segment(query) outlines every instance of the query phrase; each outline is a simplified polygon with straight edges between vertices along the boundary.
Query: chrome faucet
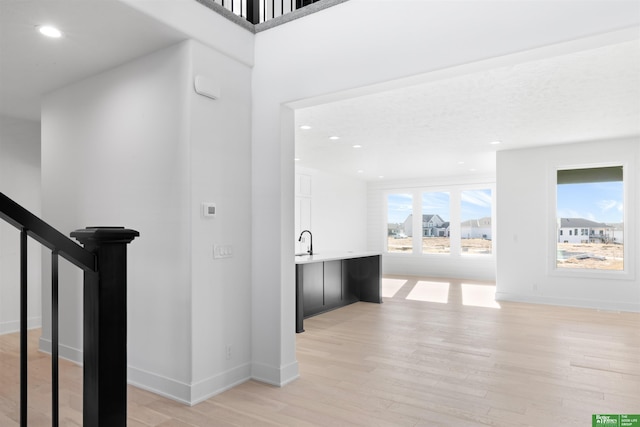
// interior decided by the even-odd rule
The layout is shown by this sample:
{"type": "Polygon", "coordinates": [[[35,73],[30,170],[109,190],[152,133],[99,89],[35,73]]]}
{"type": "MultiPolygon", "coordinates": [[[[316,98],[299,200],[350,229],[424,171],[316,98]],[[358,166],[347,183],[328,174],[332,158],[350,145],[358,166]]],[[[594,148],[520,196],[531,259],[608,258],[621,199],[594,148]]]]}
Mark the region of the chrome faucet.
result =
{"type": "Polygon", "coordinates": [[[312,237],[312,233],[308,230],[305,230],[301,232],[301,233],[298,240],[300,242],[302,241],[302,237],[305,232],[309,234],[310,238],[310,243],[308,253],[309,255],[313,255],[312,237]]]}

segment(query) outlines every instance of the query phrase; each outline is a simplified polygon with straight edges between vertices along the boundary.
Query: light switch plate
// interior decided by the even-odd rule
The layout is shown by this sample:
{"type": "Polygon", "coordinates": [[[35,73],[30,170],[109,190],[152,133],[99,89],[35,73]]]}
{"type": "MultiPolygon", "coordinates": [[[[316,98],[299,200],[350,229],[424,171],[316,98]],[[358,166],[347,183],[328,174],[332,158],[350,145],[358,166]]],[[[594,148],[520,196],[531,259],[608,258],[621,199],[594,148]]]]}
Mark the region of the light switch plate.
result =
{"type": "Polygon", "coordinates": [[[218,244],[214,245],[214,259],[227,258],[232,257],[233,255],[233,246],[231,245],[216,245],[218,244]]]}

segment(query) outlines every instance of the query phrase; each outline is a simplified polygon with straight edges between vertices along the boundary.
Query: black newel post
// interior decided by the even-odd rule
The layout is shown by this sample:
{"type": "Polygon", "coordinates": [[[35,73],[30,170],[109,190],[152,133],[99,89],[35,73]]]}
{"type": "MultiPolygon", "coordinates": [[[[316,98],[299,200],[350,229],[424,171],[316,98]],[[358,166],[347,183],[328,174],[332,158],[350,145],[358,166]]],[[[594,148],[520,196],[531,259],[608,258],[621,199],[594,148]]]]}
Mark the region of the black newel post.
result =
{"type": "Polygon", "coordinates": [[[127,422],[127,266],[126,245],[139,235],[138,231],[117,227],[92,227],[72,232],[70,236],[77,239],[89,251],[96,255],[98,273],[84,272],[84,363],[83,426],[88,427],[125,427],[127,422]]]}

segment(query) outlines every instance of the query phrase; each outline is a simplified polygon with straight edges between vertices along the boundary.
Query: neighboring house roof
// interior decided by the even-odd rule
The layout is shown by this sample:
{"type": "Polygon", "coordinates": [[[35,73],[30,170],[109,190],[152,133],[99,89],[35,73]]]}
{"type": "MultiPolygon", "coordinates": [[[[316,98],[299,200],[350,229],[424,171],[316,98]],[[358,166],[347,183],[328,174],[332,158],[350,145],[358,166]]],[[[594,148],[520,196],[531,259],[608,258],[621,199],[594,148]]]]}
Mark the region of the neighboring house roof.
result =
{"type": "Polygon", "coordinates": [[[423,222],[429,222],[436,219],[440,221],[438,222],[444,222],[444,220],[437,214],[424,214],[422,218],[423,222]]]}
{"type": "Polygon", "coordinates": [[[485,226],[490,226],[491,224],[491,217],[481,217],[483,218],[469,220],[461,222],[461,226],[474,228],[475,227],[479,228],[485,226]]]}
{"type": "Polygon", "coordinates": [[[563,228],[583,227],[592,228],[602,228],[611,227],[606,224],[593,221],[582,218],[560,218],[560,227],[563,228]]]}

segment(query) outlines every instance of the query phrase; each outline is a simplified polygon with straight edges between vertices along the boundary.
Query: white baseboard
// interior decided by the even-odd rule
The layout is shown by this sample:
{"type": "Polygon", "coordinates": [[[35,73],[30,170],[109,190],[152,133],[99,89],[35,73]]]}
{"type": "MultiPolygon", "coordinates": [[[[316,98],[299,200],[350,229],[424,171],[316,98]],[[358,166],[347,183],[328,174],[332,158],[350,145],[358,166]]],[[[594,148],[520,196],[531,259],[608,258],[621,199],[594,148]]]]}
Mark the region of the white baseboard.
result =
{"type": "Polygon", "coordinates": [[[195,405],[251,379],[249,363],[231,369],[224,372],[195,383],[189,384],[171,379],[154,373],[130,366],[128,368],[128,383],[136,387],[143,389],[189,406],[195,405]]]}
{"type": "Polygon", "coordinates": [[[234,387],[251,379],[251,365],[247,363],[195,383],[191,387],[191,405],[197,404],[225,391],[234,387]]]}
{"type": "Polygon", "coordinates": [[[191,405],[191,387],[189,384],[138,368],[132,366],[128,366],[128,383],[134,386],[151,392],[187,405],[191,405]]]}
{"type": "MultiPolygon", "coordinates": [[[[277,368],[262,364],[255,364],[246,363],[200,381],[190,384],[176,380],[132,366],[128,366],[127,375],[129,384],[186,405],[192,406],[223,392],[251,379],[281,387],[291,382],[299,377],[297,361],[281,368],[277,368]]],[[[83,351],[72,347],[60,345],[59,350],[60,357],[81,365],[83,361],[83,351]]],[[[39,342],[39,350],[51,354],[51,340],[40,337],[39,342]]]]}
{"type": "MultiPolygon", "coordinates": [[[[60,358],[62,358],[77,364],[81,366],[83,365],[83,350],[64,345],[65,344],[59,344],[58,354],[60,358]]],[[[39,350],[50,355],[52,350],[52,345],[51,340],[41,337],[39,339],[39,350]]]]}
{"type": "Polygon", "coordinates": [[[276,386],[281,387],[293,381],[299,377],[298,361],[296,361],[284,367],[275,367],[259,363],[252,363],[252,369],[251,378],[255,380],[276,386]]]}
{"type": "Polygon", "coordinates": [[[640,312],[640,303],[626,302],[614,302],[595,300],[590,300],[571,298],[566,298],[542,296],[526,295],[502,292],[496,292],[495,297],[496,301],[506,301],[527,303],[553,305],[562,306],[584,308],[611,311],[640,312]]]}
{"type": "MultiPolygon", "coordinates": [[[[20,328],[20,321],[18,320],[12,321],[0,322],[0,335],[12,333],[19,332],[20,328]]],[[[31,317],[27,319],[27,329],[33,329],[41,327],[42,322],[41,321],[41,317],[31,317]]]]}

